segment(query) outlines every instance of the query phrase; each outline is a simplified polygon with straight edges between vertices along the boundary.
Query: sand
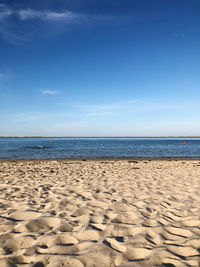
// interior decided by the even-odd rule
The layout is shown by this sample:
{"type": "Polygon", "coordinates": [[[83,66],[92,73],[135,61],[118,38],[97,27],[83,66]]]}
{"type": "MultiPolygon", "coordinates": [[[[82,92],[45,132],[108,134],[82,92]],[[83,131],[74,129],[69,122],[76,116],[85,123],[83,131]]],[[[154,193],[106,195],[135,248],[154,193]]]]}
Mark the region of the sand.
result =
{"type": "Polygon", "coordinates": [[[200,266],[200,160],[110,160],[103,159],[99,160],[53,160],[27,161],[0,161],[0,267],[22,266],[49,267],[67,266],[74,267],[143,266],[200,266]]]}

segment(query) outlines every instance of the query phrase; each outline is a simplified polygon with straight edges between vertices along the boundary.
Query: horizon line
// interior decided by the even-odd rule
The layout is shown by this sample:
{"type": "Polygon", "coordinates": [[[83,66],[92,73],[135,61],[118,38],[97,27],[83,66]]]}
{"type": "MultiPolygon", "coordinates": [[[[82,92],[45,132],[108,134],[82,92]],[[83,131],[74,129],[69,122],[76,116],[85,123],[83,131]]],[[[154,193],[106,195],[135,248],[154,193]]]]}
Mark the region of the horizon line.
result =
{"type": "Polygon", "coordinates": [[[169,135],[171,136],[0,136],[0,138],[200,138],[200,136],[189,136],[191,135],[183,136],[175,136],[169,135]]]}

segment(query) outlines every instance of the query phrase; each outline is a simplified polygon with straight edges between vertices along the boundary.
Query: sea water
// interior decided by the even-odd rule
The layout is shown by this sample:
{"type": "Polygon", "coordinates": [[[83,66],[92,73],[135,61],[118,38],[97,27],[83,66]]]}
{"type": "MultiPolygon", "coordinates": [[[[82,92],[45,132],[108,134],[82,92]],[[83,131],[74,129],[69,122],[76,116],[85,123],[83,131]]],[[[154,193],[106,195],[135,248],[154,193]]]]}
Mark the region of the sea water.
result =
{"type": "Polygon", "coordinates": [[[68,158],[200,158],[200,138],[123,138],[0,138],[0,159],[45,159],[68,158]]]}

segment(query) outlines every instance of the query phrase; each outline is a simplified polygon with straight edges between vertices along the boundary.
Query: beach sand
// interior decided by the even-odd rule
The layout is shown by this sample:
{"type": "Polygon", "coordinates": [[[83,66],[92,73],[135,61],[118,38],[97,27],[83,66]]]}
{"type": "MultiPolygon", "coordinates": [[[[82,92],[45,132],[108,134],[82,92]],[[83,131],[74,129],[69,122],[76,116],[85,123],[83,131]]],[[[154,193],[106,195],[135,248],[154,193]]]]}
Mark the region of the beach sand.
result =
{"type": "Polygon", "coordinates": [[[44,266],[53,267],[61,266],[80,267],[98,267],[119,266],[123,267],[136,266],[200,266],[200,160],[138,160],[134,159],[118,160],[103,159],[95,160],[71,160],[0,161],[0,267],[7,267],[19,266],[24,267],[31,266],[40,267],[44,266]]]}

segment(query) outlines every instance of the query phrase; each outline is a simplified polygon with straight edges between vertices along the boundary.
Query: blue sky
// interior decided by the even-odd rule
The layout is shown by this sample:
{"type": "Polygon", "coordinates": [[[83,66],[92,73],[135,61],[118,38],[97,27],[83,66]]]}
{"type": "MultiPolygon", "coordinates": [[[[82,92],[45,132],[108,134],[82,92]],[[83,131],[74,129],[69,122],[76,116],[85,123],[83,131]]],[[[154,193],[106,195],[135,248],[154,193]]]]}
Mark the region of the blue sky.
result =
{"type": "Polygon", "coordinates": [[[62,136],[139,136],[200,135],[200,0],[109,0],[58,0],[20,1],[0,1],[0,135],[22,136],[27,135],[62,136]]]}

